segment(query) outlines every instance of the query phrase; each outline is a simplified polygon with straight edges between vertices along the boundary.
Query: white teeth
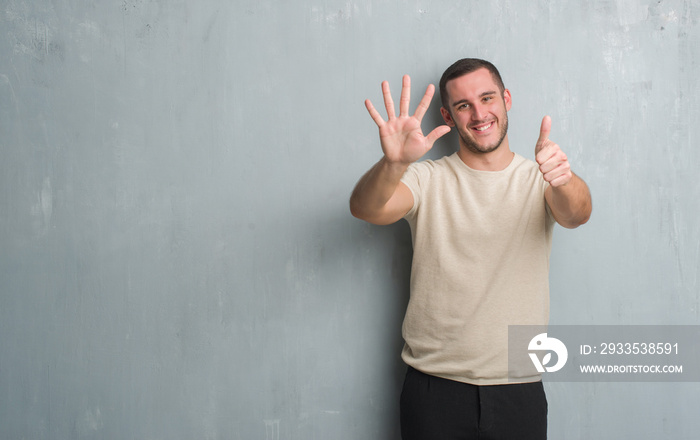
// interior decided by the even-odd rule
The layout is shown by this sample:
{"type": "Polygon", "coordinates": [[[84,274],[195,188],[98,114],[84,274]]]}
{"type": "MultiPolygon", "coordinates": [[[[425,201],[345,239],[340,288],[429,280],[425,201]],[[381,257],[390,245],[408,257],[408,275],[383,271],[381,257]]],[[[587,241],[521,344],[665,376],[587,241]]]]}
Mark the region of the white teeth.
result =
{"type": "Polygon", "coordinates": [[[477,131],[484,131],[491,127],[493,123],[490,124],[481,128],[476,128],[477,131]]]}

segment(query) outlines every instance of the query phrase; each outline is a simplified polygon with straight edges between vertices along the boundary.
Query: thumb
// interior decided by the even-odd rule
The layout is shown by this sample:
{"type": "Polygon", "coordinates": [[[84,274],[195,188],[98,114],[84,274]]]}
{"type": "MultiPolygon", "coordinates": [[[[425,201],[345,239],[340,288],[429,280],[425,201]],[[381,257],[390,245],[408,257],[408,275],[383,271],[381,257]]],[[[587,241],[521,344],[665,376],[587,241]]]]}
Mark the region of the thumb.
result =
{"type": "Polygon", "coordinates": [[[450,127],[446,125],[442,125],[437,127],[429,133],[426,137],[428,144],[432,147],[433,143],[438,139],[451,131],[450,127]]]}
{"type": "Polygon", "coordinates": [[[551,116],[545,116],[542,121],[541,125],[539,139],[538,137],[535,153],[539,152],[543,146],[546,141],[548,140],[551,129],[551,116]]]}

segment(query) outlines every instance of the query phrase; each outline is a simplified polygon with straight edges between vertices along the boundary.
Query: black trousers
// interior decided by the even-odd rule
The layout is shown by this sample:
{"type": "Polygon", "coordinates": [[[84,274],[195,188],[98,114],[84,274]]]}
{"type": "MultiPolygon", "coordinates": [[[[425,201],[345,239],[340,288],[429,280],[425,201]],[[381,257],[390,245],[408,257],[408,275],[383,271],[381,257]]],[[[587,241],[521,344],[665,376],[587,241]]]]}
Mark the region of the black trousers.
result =
{"type": "Polygon", "coordinates": [[[545,440],[547,436],[547,402],[542,382],[485,386],[478,386],[449,380],[428,375],[409,367],[407,372],[402,391],[400,404],[402,440],[545,440]]]}

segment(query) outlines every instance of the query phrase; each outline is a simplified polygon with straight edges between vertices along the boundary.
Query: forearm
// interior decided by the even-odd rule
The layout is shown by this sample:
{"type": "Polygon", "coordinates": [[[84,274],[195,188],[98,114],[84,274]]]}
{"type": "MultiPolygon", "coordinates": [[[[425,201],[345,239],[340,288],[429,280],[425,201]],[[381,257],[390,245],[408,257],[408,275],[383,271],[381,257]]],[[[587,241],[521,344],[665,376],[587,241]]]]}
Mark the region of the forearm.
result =
{"type": "MultiPolygon", "coordinates": [[[[350,199],[350,208],[352,215],[358,218],[375,223],[385,223],[387,219],[382,220],[381,216],[386,215],[387,204],[395,193],[399,184],[401,178],[408,167],[408,164],[403,164],[391,163],[384,157],[376,164],[359,180],[354,189],[350,199]]],[[[391,218],[387,220],[399,220],[391,218]]]]}
{"type": "Polygon", "coordinates": [[[592,209],[592,203],[589,189],[585,182],[575,174],[572,173],[572,179],[565,185],[549,188],[550,195],[547,199],[547,201],[556,221],[561,225],[567,228],[575,228],[587,222],[590,217],[592,209]]]}

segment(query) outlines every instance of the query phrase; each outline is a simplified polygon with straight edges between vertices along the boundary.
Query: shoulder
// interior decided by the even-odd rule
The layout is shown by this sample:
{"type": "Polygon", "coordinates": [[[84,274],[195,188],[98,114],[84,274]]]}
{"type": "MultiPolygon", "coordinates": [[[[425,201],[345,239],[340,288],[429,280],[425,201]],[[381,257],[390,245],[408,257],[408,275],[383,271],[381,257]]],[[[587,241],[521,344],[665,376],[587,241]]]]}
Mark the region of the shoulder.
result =
{"type": "Polygon", "coordinates": [[[455,173],[453,165],[451,164],[452,156],[446,156],[436,160],[425,160],[411,164],[406,171],[400,181],[410,190],[413,197],[414,203],[412,209],[406,214],[406,218],[410,218],[415,215],[418,206],[421,204],[423,197],[431,192],[431,188],[435,191],[436,182],[440,182],[444,181],[445,177],[455,173]]]}

